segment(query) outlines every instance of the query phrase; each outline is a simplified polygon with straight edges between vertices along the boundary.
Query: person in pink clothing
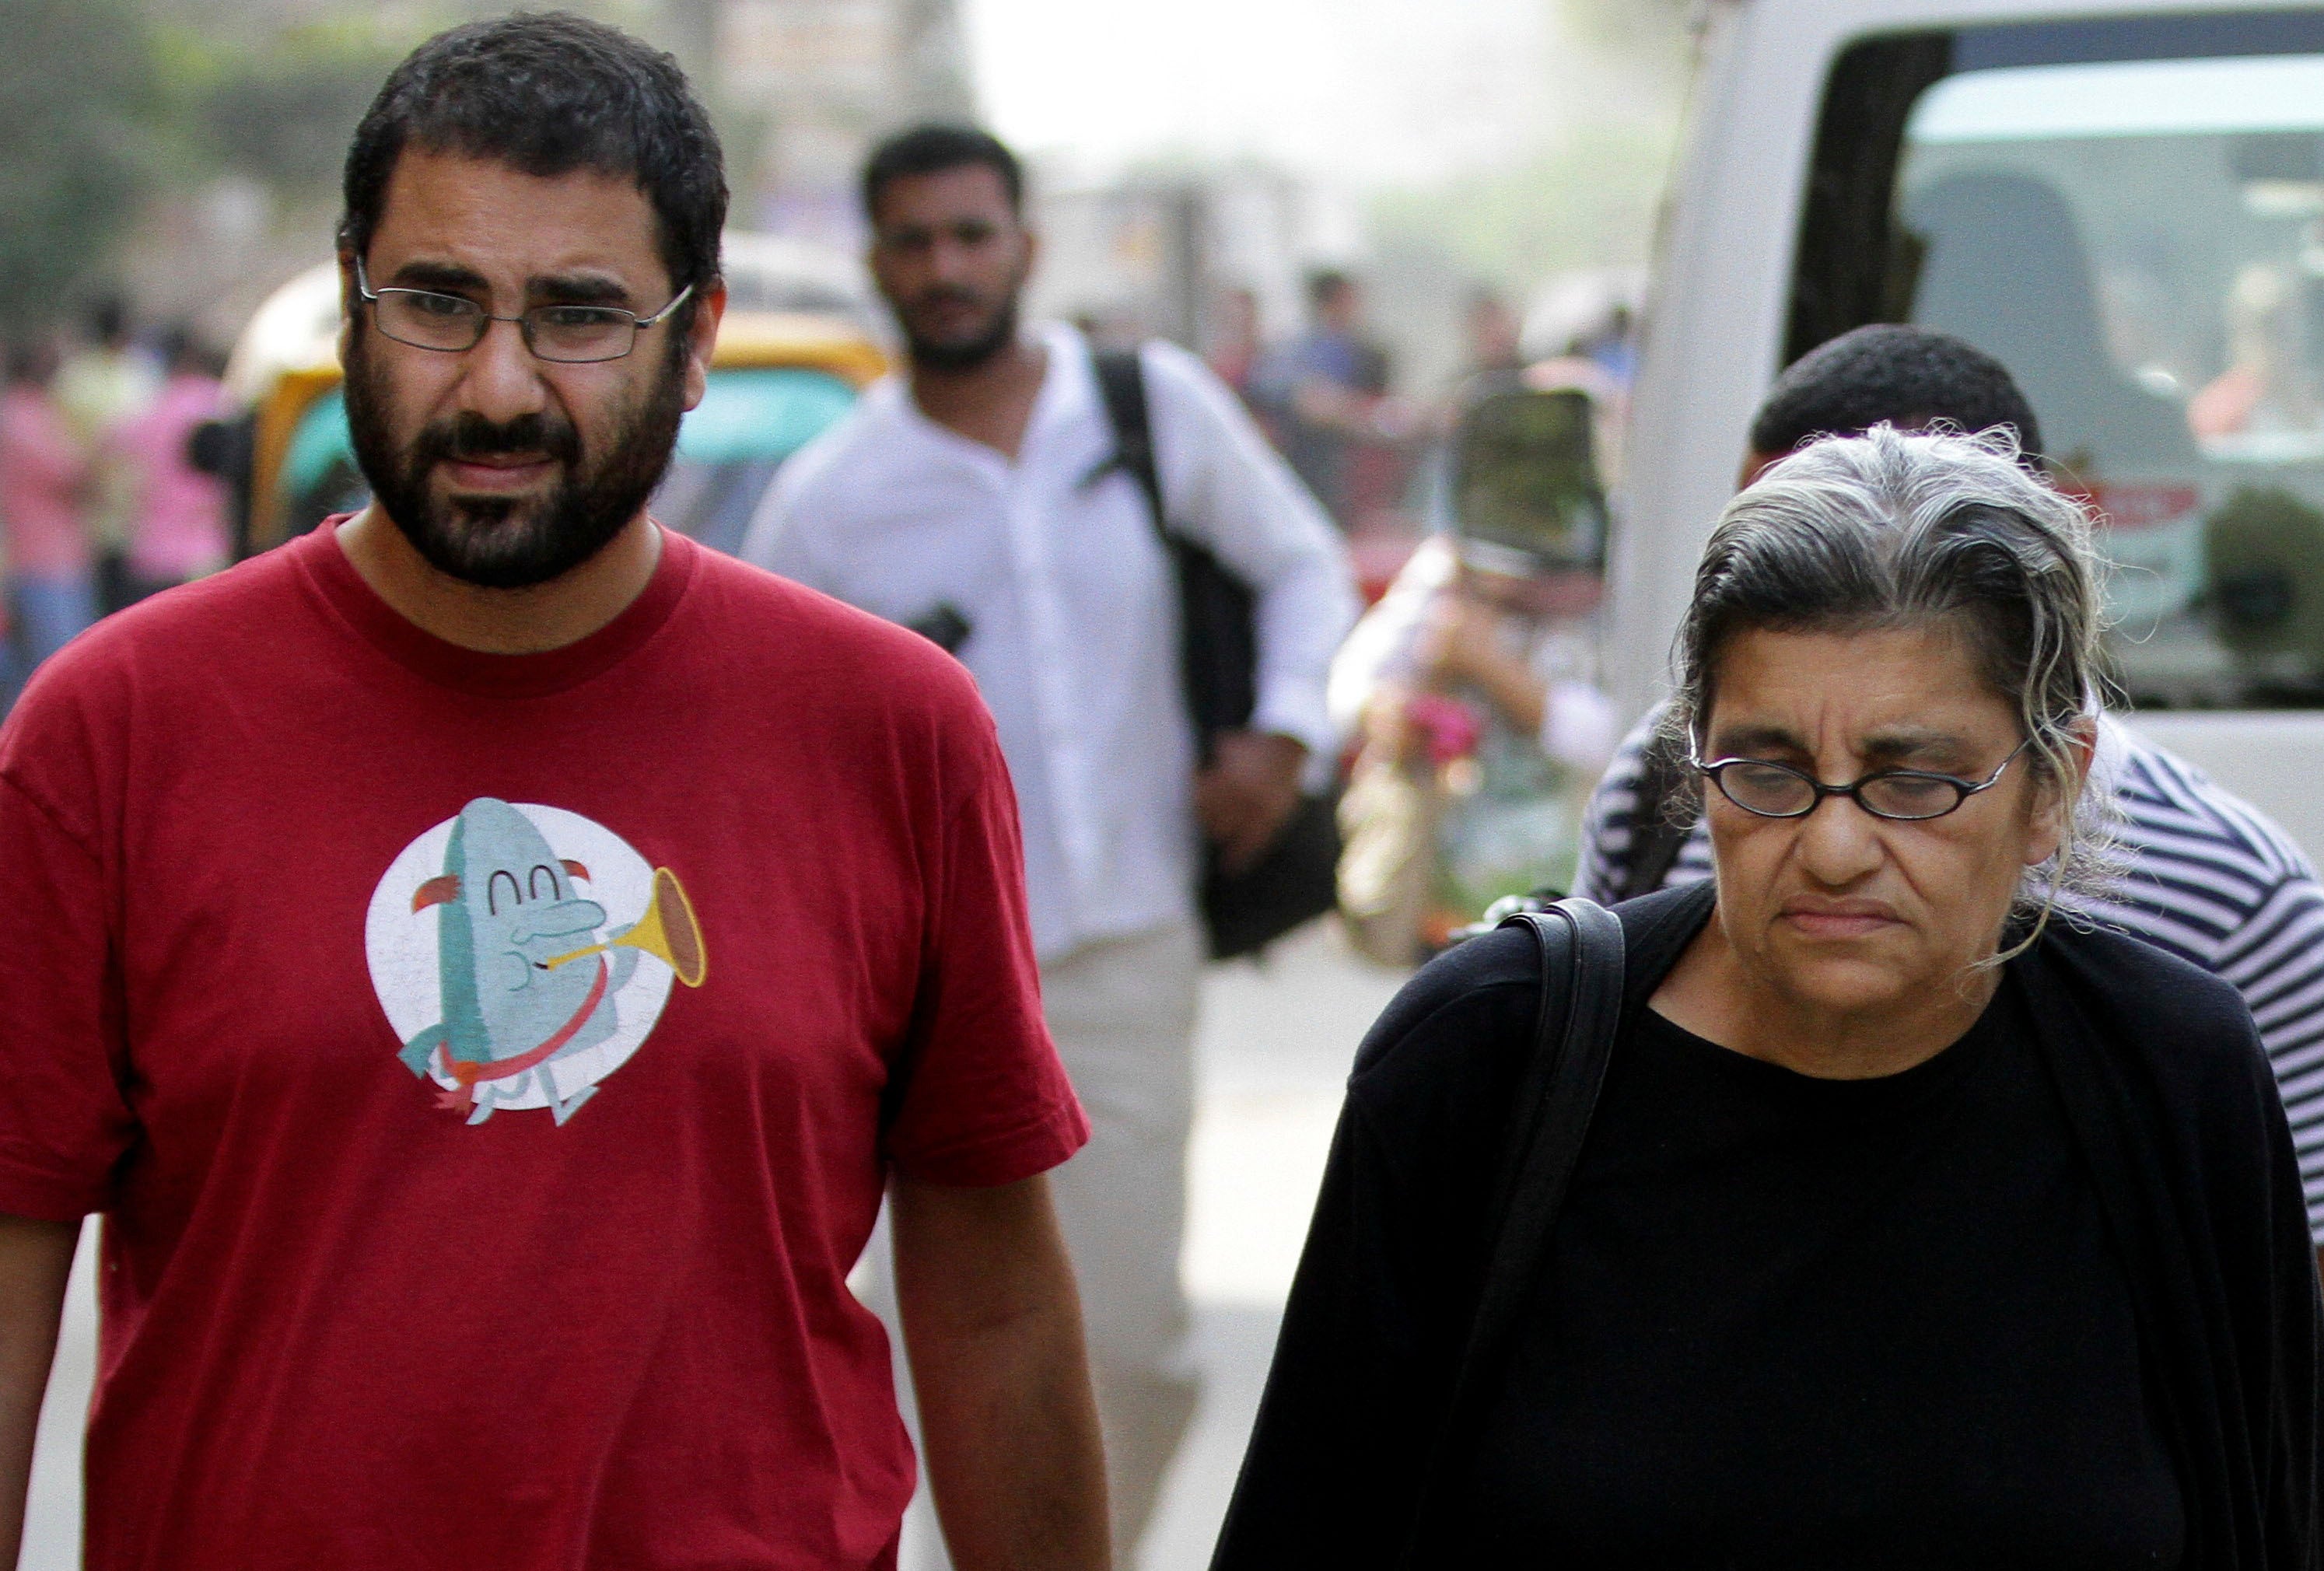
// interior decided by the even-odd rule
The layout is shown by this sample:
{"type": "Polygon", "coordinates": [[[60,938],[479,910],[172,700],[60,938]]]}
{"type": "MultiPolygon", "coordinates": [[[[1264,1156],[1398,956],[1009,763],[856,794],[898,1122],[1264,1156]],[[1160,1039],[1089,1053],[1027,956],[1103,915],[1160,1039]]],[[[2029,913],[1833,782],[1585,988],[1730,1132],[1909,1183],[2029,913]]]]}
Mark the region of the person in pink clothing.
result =
{"type": "MultiPolygon", "coordinates": [[[[10,347],[6,358],[5,393],[0,393],[0,531],[4,532],[14,647],[11,674],[21,679],[95,620],[90,549],[78,508],[88,471],[88,459],[49,393],[57,356],[46,342],[27,342],[10,347]]],[[[14,685],[0,678],[0,698],[14,685]]]]}
{"type": "Polygon", "coordinates": [[[130,593],[136,599],[201,577],[226,566],[228,556],[225,487],[218,480],[196,469],[188,458],[188,443],[196,427],[221,413],[224,387],[212,370],[208,351],[182,327],[173,327],[161,337],[166,379],[151,408],[116,430],[111,445],[134,477],[137,499],[128,546],[130,593]]]}

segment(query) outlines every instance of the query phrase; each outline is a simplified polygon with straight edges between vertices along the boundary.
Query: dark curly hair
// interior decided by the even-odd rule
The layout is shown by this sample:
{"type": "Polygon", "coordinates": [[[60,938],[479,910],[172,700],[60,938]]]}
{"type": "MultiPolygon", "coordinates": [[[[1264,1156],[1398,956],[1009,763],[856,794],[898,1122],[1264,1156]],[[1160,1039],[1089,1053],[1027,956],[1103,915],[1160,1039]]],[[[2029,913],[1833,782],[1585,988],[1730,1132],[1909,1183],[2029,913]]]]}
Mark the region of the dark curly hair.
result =
{"type": "Polygon", "coordinates": [[[1828,341],[1800,358],[1780,374],[1756,414],[1749,435],[1754,452],[1766,457],[1781,457],[1817,436],[1858,434],[1884,422],[1912,430],[1942,423],[1969,434],[2008,426],[2024,459],[2037,466],[2043,449],[2036,415],[2009,372],[1998,360],[1956,337],[1923,327],[1882,324],[1862,327],[1828,341]]]}
{"type": "MultiPolygon", "coordinates": [[[[422,43],[391,73],[356,129],[344,168],[345,212],[337,235],[340,247],[361,256],[371,244],[396,163],[406,145],[497,162],[530,175],[549,179],[579,170],[633,178],[658,216],[658,247],[674,289],[716,280],[728,196],[720,143],[676,60],[610,26],[565,13],[518,14],[452,28],[422,43]]],[[[690,319],[699,291],[682,310],[681,328],[690,319]]]]}

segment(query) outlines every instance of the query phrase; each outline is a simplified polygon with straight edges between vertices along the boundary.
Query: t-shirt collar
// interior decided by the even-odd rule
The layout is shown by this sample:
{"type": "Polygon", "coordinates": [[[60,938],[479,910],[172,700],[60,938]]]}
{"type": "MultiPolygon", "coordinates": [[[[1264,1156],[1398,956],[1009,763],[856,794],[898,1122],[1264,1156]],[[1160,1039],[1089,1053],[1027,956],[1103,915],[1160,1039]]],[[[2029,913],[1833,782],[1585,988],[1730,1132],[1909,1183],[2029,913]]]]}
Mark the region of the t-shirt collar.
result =
{"type": "Polygon", "coordinates": [[[606,625],[571,644],[537,653],[510,654],[477,652],[447,641],[416,625],[387,604],[359,574],[336,540],[337,528],[352,514],[340,514],[286,546],[309,588],[322,601],[327,612],[356,637],[421,678],[447,688],[483,697],[527,698],[546,696],[576,686],[608,670],[643,645],[668,622],[692,579],[700,549],[693,541],[661,526],[661,551],[653,574],[641,593],[606,625]]]}

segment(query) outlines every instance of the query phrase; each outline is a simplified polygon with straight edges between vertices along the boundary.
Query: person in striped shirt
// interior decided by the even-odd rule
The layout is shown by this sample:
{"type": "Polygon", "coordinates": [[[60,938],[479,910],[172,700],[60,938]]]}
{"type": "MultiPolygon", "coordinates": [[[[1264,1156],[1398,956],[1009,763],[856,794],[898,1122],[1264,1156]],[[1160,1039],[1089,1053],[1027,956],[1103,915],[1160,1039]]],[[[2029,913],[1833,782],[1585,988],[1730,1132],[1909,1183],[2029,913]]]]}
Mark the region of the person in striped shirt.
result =
{"type": "MultiPolygon", "coordinates": [[[[2264,815],[2114,716],[2102,716],[2091,779],[2116,846],[2115,875],[2078,907],[2089,919],[2118,929],[2214,972],[2241,992],[2263,1035],[2295,1141],[2311,1227],[2324,1262],[2324,886],[2305,854],[2264,815]]],[[[1754,419],[1741,485],[1810,438],[1858,433],[1881,421],[1917,429],[1942,421],[1969,432],[2010,426],[2028,456],[2041,453],[2038,420],[2004,366],[1961,340],[1926,328],[1884,324],[1858,328],[1814,350],[1783,373],[1754,419]]],[[[1711,876],[1710,846],[1686,764],[1657,742],[1665,706],[1655,705],[1628,735],[1586,807],[1574,893],[1609,903],[1711,876]]]]}

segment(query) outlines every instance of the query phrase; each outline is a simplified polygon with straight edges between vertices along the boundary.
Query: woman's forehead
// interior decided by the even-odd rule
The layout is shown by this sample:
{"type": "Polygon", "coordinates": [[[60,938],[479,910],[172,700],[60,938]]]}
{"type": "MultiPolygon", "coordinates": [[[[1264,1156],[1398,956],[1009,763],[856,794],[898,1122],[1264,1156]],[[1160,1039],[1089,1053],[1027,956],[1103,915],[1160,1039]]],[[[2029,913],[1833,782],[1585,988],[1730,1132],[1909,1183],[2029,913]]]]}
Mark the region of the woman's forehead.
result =
{"type": "Polygon", "coordinates": [[[1709,728],[1721,735],[1740,730],[1812,744],[1836,732],[1849,739],[1877,738],[1901,747],[1975,739],[2012,728],[2009,706],[1988,688],[1969,642],[1950,624],[1937,623],[1902,628],[1799,632],[1747,629],[1728,639],[1716,662],[1709,728]]]}

